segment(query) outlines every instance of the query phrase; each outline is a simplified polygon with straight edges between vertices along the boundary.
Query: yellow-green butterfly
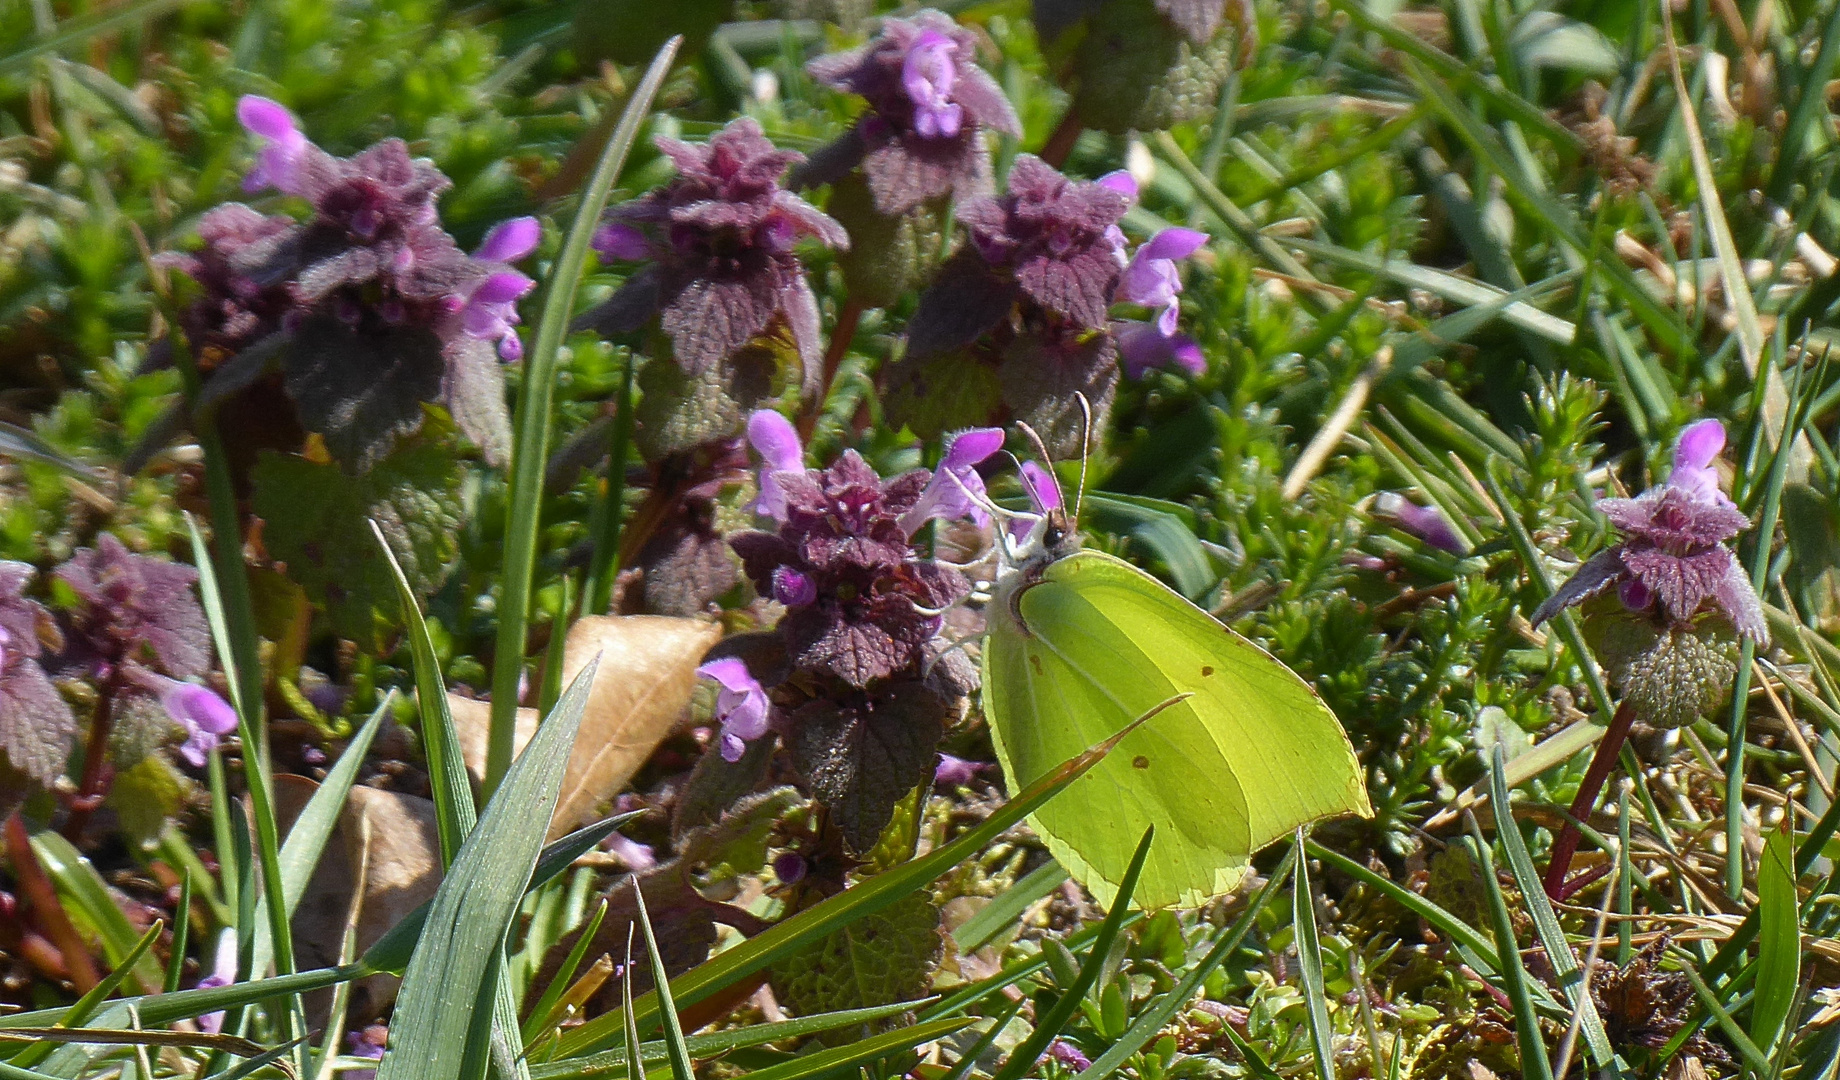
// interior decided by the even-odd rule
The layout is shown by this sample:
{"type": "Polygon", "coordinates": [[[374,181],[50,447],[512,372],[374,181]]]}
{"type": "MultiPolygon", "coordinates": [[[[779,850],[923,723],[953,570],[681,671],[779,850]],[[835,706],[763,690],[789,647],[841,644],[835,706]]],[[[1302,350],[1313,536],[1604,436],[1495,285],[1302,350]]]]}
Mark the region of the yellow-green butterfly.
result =
{"type": "Polygon", "coordinates": [[[1031,817],[1032,825],[1070,876],[1109,907],[1145,828],[1155,825],[1155,838],[1131,902],[1143,908],[1194,907],[1238,888],[1256,851],[1307,823],[1344,814],[1372,815],[1361,769],[1339,721],[1307,684],[1287,667],[1142,570],[1102,552],[1080,550],[1051,473],[1028,461],[1022,473],[1037,513],[1012,516],[1010,535],[999,532],[1000,568],[991,602],[983,658],[984,705],[998,755],[1012,788],[1018,790],[1178,695],[1187,695],[1126,736],[1101,763],[1031,817]]]}

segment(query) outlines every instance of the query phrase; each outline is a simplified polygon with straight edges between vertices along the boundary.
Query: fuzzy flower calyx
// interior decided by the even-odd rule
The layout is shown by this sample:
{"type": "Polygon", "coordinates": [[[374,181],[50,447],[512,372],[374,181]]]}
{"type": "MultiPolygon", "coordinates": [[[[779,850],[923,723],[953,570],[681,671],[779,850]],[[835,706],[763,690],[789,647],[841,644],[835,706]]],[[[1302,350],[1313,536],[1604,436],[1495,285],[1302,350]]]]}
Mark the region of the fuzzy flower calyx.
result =
{"type": "Polygon", "coordinates": [[[816,152],[811,162],[794,173],[794,186],[805,187],[834,182],[860,165],[870,186],[877,212],[896,217],[929,200],[956,193],[961,198],[988,193],[993,183],[984,128],[1020,136],[1022,126],[998,84],[974,62],[977,36],[938,11],[924,10],[911,19],[884,19],[879,36],[866,46],[814,60],[806,69],[819,83],[865,98],[869,107],[855,127],[836,142],[816,152]]]}
{"type": "Polygon", "coordinates": [[[778,321],[787,328],[811,379],[820,350],[818,309],[792,245],[800,237],[812,237],[833,248],[848,248],[848,236],[834,220],[780,186],[779,179],[789,164],[803,160],[803,155],[777,150],[752,118],[737,118],[701,147],[660,136],[655,143],[677,168],[677,178],[641,198],[614,208],[594,242],[604,259],[649,262],[604,304],[583,316],[581,323],[610,335],[636,333],[658,315],[679,364],[694,375],[712,369],[778,321]]]}
{"type": "Polygon", "coordinates": [[[1686,429],[1676,447],[1675,465],[1667,481],[1634,498],[1605,498],[1596,504],[1625,539],[1590,559],[1533,613],[1535,624],[1614,587],[1627,606],[1640,610],[1653,605],[1658,618],[1684,627],[1706,610],[1722,615],[1740,636],[1761,644],[1769,640],[1761,606],[1747,574],[1724,542],[1736,538],[1750,523],[1719,489],[1710,465],[1724,444],[1724,430],[1718,420],[1703,420],[1686,429]]]}

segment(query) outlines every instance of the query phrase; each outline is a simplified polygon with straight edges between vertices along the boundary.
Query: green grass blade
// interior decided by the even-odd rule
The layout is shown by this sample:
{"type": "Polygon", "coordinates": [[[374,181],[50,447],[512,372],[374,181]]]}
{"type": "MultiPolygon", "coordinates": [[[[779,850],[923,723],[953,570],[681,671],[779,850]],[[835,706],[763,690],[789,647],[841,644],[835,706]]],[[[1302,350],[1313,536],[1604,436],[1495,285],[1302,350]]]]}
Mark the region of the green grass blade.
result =
{"type": "Polygon", "coordinates": [[[1076,1080],[1104,1080],[1164,1030],[1177,1011],[1186,1006],[1217,967],[1238,950],[1263,910],[1290,876],[1297,859],[1297,849],[1293,847],[1241,915],[1219,938],[1207,954],[1187,971],[1179,983],[1144,1010],[1120,1038],[1077,1076],[1076,1080]]]}
{"type": "Polygon", "coordinates": [[[1028,907],[1053,892],[1069,876],[1057,862],[1050,860],[993,898],[953,932],[954,943],[960,952],[975,951],[1018,920],[1028,907]]]}
{"type": "Polygon", "coordinates": [[[1061,988],[1061,994],[1045,1016],[1038,1017],[1031,1035],[1014,1049],[1004,1064],[993,1076],[993,1080],[1017,1080],[1031,1069],[1047,1050],[1049,1045],[1079,1010],[1086,995],[1098,978],[1128,910],[1131,898],[1154,837],[1153,826],[1146,828],[1129,865],[1119,884],[1118,892],[1089,954],[1072,983],[1061,988]]]}
{"type": "Polygon", "coordinates": [[[177,991],[183,975],[184,961],[188,947],[192,898],[192,873],[190,867],[185,867],[182,876],[179,896],[174,912],[173,936],[171,941],[169,961],[162,987],[164,994],[177,991]]]}
{"type": "MultiPolygon", "coordinates": [[[[145,955],[163,931],[163,924],[157,919],[127,956],[111,971],[73,1004],[55,1026],[59,1028],[78,1028],[93,1016],[100,1004],[113,994],[145,955]]],[[[30,1068],[43,1062],[55,1050],[56,1044],[44,1039],[13,1058],[13,1063],[23,1068],[30,1068]]]]}
{"type": "MultiPolygon", "coordinates": [[[[672,991],[680,1006],[695,1003],[848,924],[884,908],[929,883],[984,847],[1090,770],[1145,718],[1044,775],[974,828],[926,855],[874,876],[767,929],[746,942],[726,950],[676,979],[672,991]]],[[[605,1016],[593,1019],[565,1035],[559,1052],[564,1056],[576,1056],[608,1048],[622,1038],[617,1017],[605,1016]]],[[[642,1029],[657,1018],[657,996],[649,993],[637,1003],[642,1029]]]]}
{"type": "Polygon", "coordinates": [[[572,318],[574,302],[591,239],[632,146],[674,59],[682,38],[672,38],[659,51],[629,102],[585,190],[562,248],[546,284],[542,315],[525,364],[509,484],[496,656],[492,686],[492,713],[483,789],[488,799],[510,764],[513,754],[515,717],[538,544],[540,508],[549,441],[556,370],[563,337],[572,318]]]}
{"type": "Polygon", "coordinates": [[[1029,1000],[1026,996],[1019,996],[993,1019],[989,1027],[972,1046],[966,1049],[957,1064],[940,1080],[964,1080],[982,1057],[996,1041],[1029,1000]]]}
{"type": "Polygon", "coordinates": [[[1750,1017],[1749,1037],[1766,1055],[1771,1054],[1790,1014],[1800,981],[1801,930],[1796,884],[1793,834],[1786,819],[1782,828],[1767,836],[1757,881],[1759,927],[1756,990],[1750,1017]]]}
{"type": "Polygon", "coordinates": [[[1475,872],[1480,876],[1487,899],[1501,963],[1500,972],[1502,987],[1512,1005],[1523,1076],[1530,1080],[1553,1080],[1552,1067],[1540,1028],[1538,1015],[1529,985],[1530,979],[1523,965],[1506,900],[1499,882],[1489,848],[1472,814],[1466,814],[1466,821],[1471,835],[1475,872]]]}
{"type": "MultiPolygon", "coordinates": [[[[684,1036],[669,986],[669,976],[656,942],[643,895],[643,889],[635,888],[634,893],[636,899],[640,926],[650,960],[663,1026],[664,1040],[669,1050],[675,1080],[695,1080],[694,1071],[685,1043],[684,1036]]],[[[636,1045],[637,1039],[632,1039],[628,1045],[636,1045]]]]}
{"type": "Polygon", "coordinates": [[[39,56],[54,55],[98,35],[153,18],[180,4],[184,0],[139,0],[116,8],[105,8],[66,21],[54,31],[30,45],[9,52],[0,58],[0,76],[8,76],[26,67],[39,56]]]}
{"type": "Polygon", "coordinates": [[[561,966],[557,970],[543,993],[529,1012],[520,1032],[524,1050],[527,1055],[536,1039],[553,1028],[557,1019],[551,1015],[572,982],[589,948],[593,943],[609,909],[607,901],[604,897],[600,905],[583,927],[561,966]]]}
{"type": "Polygon", "coordinates": [[[376,521],[369,522],[375,539],[391,570],[411,648],[424,747],[427,758],[443,865],[450,865],[476,822],[477,814],[469,778],[457,738],[435,648],[411,586],[376,521]]]}
{"type": "Polygon", "coordinates": [[[638,357],[630,353],[626,357],[610,440],[610,451],[605,491],[592,509],[589,529],[594,543],[581,597],[582,614],[606,614],[611,604],[612,589],[619,572],[619,547],[623,530],[627,459],[631,454],[633,427],[633,387],[638,357]]]}
{"type": "MultiPolygon", "coordinates": [[[[1299,975],[1304,994],[1308,1029],[1312,1046],[1312,1057],[1319,1080],[1336,1080],[1332,1041],[1334,1030],[1328,1014],[1319,936],[1307,859],[1296,859],[1292,876],[1293,935],[1299,959],[1299,975]]],[[[1292,846],[1293,854],[1303,849],[1306,842],[1304,829],[1298,828],[1292,846]]]]}
{"type": "MultiPolygon", "coordinates": [[[[692,1004],[802,948],[839,928],[883,908],[922,887],[978,851],[1086,773],[1161,706],[1122,731],[1045,774],[983,822],[946,845],[859,884],[767,929],[741,945],[726,950],[676,980],[673,992],[679,1004],[692,1004]]],[[[616,1043],[620,1037],[616,1017],[604,1016],[588,1022],[565,1036],[561,1052],[566,1056],[590,1053],[616,1043]]],[[[649,993],[637,1002],[642,1029],[657,1019],[657,994],[649,993]]]]}
{"type": "Polygon", "coordinates": [[[578,675],[512,767],[459,852],[437,892],[407,968],[391,1025],[391,1048],[378,1067],[378,1080],[481,1080],[487,1071],[489,1043],[505,940],[538,861],[543,838],[558,799],[563,774],[599,662],[598,656],[578,675]]]}
{"type": "Polygon", "coordinates": [[[1339,871],[1362,881],[1414,913],[1486,963],[1491,971],[1498,971],[1502,965],[1494,943],[1447,910],[1362,864],[1324,847],[1315,840],[1306,843],[1306,853],[1339,871]]]}
{"type": "Polygon", "coordinates": [[[1702,1005],[1712,1016],[1720,1029],[1738,1050],[1746,1065],[1760,1077],[1767,1077],[1774,1073],[1769,1059],[1736,1022],[1715,993],[1705,982],[1691,963],[1682,966],[1681,970],[1692,985],[1702,1005]]]}
{"type": "Polygon", "coordinates": [[[31,825],[28,821],[30,846],[67,910],[87,921],[101,937],[104,951],[112,965],[119,966],[134,957],[133,979],[147,992],[157,992],[163,985],[164,973],[146,957],[144,949],[138,949],[143,935],[135,932],[120,908],[110,896],[105,882],[90,862],[65,838],[48,827],[31,825]]]}
{"type": "MultiPolygon", "coordinates": [[[[392,705],[393,690],[351,739],[342,755],[298,816],[281,848],[279,859],[284,907],[291,920],[345,806],[346,800],[372,743],[392,705]]],[[[264,972],[272,952],[272,939],[268,924],[262,922],[255,930],[253,971],[264,972]]]]}
{"type": "Polygon", "coordinates": [[[746,1080],[796,1080],[833,1074],[848,1075],[856,1068],[950,1034],[972,1023],[969,1017],[938,1020],[898,1029],[841,1047],[817,1052],[746,1074],[746,1080]]]}
{"type": "MultiPolygon", "coordinates": [[[[818,1014],[780,1022],[757,1024],[686,1038],[685,1047],[691,1058],[711,1058],[739,1049],[783,1041],[854,1025],[868,1024],[910,1012],[924,1003],[911,1001],[865,1008],[818,1014]]],[[[625,1072],[628,1065],[624,1047],[616,1050],[565,1061],[532,1066],[533,1080],[586,1080],[625,1072]]],[[[662,1041],[640,1043],[641,1060],[648,1064],[666,1064],[670,1053],[662,1041]]]]}
{"type": "Polygon", "coordinates": [[[1491,756],[1490,791],[1497,838],[1507,857],[1511,872],[1529,911],[1559,987],[1581,1019],[1580,1031],[1597,1069],[1613,1068],[1615,1054],[1587,986],[1575,953],[1564,934],[1512,814],[1503,748],[1496,744],[1491,756]]]}

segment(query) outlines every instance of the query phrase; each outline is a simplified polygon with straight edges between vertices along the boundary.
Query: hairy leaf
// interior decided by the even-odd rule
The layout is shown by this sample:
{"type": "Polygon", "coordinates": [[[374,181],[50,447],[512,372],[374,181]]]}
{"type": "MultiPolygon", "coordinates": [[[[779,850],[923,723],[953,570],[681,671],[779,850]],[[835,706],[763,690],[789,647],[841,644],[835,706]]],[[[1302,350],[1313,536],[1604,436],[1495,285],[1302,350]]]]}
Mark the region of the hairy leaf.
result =
{"type": "Polygon", "coordinates": [[[428,328],[406,325],[387,331],[361,332],[333,315],[318,315],[301,323],[284,366],[286,389],[297,405],[304,427],[321,435],[333,456],[352,472],[367,470],[390,452],[400,438],[420,430],[424,419],[422,403],[440,398],[447,367],[440,338],[428,328]]]}
{"type": "MultiPolygon", "coordinates": [[[[917,998],[927,991],[931,975],[944,952],[939,911],[923,890],[839,930],[773,966],[769,974],[777,1000],[798,1016],[886,1004],[917,998]]],[[[827,1045],[838,1045],[863,1039],[911,1022],[911,1017],[895,1017],[829,1032],[821,1040],[827,1045]]]]}
{"type": "Polygon", "coordinates": [[[858,852],[871,849],[892,817],[895,802],[932,774],[934,755],[953,703],[919,682],[892,682],[841,703],[821,699],[806,705],[792,716],[787,741],[794,765],[807,779],[814,793],[828,807],[848,843],[858,852]]]}

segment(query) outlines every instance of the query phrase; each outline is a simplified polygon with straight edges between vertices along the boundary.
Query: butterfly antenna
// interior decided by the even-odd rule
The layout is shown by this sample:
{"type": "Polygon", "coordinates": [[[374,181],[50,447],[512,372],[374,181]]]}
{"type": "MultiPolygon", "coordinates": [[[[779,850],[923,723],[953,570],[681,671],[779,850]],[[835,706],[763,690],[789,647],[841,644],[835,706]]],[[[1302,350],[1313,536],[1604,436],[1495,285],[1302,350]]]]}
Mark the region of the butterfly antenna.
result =
{"type": "Polygon", "coordinates": [[[1076,391],[1075,396],[1083,413],[1079,480],[1073,514],[1073,520],[1076,526],[1081,517],[1088,474],[1088,467],[1093,416],[1089,400],[1083,392],[1076,391]]]}
{"type": "MultiPolygon", "coordinates": [[[[999,521],[1020,520],[1031,522],[1040,521],[1040,515],[1010,510],[995,503],[986,493],[974,492],[952,470],[943,470],[948,479],[957,486],[967,499],[999,521]]],[[[1000,556],[1006,562],[1014,564],[1016,554],[1010,544],[1006,529],[1000,526],[992,531],[1000,556]]]]}
{"type": "Polygon", "coordinates": [[[1034,445],[1038,455],[1043,465],[1051,469],[1052,465],[1052,460],[1041,437],[1030,425],[1023,421],[1015,421],[1016,427],[1024,433],[1034,445]]]}

